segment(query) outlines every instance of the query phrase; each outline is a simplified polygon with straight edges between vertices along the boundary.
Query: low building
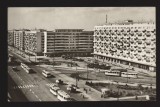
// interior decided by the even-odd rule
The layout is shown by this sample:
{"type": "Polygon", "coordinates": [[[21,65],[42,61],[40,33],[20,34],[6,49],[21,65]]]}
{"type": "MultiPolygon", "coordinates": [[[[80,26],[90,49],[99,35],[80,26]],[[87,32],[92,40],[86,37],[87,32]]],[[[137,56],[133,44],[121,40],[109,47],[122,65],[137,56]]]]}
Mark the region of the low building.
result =
{"type": "Polygon", "coordinates": [[[14,31],[12,30],[8,30],[8,45],[10,46],[14,46],[14,31]]]}

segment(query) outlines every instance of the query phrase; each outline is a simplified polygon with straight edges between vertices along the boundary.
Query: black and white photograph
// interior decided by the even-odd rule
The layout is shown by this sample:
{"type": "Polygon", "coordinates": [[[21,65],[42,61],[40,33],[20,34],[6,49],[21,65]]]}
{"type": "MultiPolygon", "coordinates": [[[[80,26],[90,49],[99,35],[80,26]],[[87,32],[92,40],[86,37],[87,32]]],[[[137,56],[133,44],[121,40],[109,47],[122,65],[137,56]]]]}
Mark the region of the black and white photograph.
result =
{"type": "Polygon", "coordinates": [[[8,33],[7,37],[8,45],[8,79],[7,102],[41,102],[48,101],[46,102],[75,101],[156,101],[156,7],[8,7],[8,33]]]}

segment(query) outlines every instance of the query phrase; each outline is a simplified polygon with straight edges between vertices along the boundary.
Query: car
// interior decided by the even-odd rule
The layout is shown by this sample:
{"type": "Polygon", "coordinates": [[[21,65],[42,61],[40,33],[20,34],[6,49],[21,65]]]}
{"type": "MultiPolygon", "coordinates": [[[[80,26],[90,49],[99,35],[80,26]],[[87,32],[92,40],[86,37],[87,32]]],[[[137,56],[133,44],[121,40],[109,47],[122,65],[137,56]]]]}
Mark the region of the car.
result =
{"type": "Polygon", "coordinates": [[[77,101],[73,98],[70,98],[69,101],[77,101]]]}
{"type": "Polygon", "coordinates": [[[63,81],[61,79],[57,79],[56,82],[58,84],[63,84],[63,81]]]}
{"type": "Polygon", "coordinates": [[[68,91],[72,92],[76,92],[77,90],[77,88],[74,84],[70,83],[72,84],[68,84],[67,89],[68,91]]]}
{"type": "Polygon", "coordinates": [[[52,83],[51,87],[57,87],[59,86],[55,83],[52,83]]]}
{"type": "Polygon", "coordinates": [[[12,67],[13,71],[18,71],[17,67],[12,67]]]}

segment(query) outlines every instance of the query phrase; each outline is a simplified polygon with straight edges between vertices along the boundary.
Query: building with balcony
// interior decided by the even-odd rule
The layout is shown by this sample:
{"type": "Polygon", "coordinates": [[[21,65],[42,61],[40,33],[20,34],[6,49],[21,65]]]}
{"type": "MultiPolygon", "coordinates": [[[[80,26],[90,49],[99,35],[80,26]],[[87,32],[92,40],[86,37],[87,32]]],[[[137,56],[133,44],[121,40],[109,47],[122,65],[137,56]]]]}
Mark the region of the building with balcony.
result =
{"type": "Polygon", "coordinates": [[[14,47],[22,51],[24,50],[24,31],[26,30],[23,29],[21,30],[14,30],[13,32],[13,36],[14,40],[13,38],[14,42],[13,44],[14,46],[14,47]]]}
{"type": "Polygon", "coordinates": [[[136,67],[152,71],[155,71],[156,67],[156,28],[155,23],[138,23],[130,22],[126,22],[124,23],[119,23],[115,24],[115,23],[103,25],[104,26],[95,26],[94,29],[94,47],[93,45],[94,50],[93,54],[96,59],[108,62],[118,63],[136,67]]]}
{"type": "Polygon", "coordinates": [[[43,54],[44,48],[43,50],[44,47],[42,45],[44,41],[43,42],[42,38],[45,34],[44,30],[45,31],[46,30],[39,29],[37,30],[33,30],[25,31],[24,34],[24,51],[27,53],[34,55],[43,55],[43,54]]]}
{"type": "Polygon", "coordinates": [[[8,45],[10,46],[14,46],[14,31],[12,30],[8,30],[8,45]]]}

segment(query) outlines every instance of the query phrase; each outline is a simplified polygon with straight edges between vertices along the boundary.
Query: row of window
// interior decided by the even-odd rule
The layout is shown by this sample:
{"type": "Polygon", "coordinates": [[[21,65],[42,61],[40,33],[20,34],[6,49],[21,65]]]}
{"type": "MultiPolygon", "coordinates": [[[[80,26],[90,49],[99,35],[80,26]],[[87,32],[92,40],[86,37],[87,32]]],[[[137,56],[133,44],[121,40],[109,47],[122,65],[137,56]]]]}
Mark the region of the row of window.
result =
{"type": "MultiPolygon", "coordinates": [[[[102,28],[99,27],[99,29],[153,29],[156,27],[154,26],[148,26],[138,27],[134,26],[136,27],[103,27],[105,28],[101,27],[102,28]]],[[[96,28],[94,29],[98,29],[98,27],[96,28]]]]}

